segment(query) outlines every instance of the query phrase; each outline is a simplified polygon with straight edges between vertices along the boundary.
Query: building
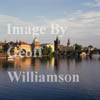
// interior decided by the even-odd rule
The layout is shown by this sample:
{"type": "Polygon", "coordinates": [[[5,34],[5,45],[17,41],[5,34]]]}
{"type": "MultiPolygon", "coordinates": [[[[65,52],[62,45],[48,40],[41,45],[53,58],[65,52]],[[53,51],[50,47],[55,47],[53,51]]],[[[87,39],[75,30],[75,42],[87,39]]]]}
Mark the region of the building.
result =
{"type": "Polygon", "coordinates": [[[72,45],[71,47],[70,39],[68,39],[67,46],[66,47],[66,51],[72,51],[73,49],[72,45]]]}
{"type": "Polygon", "coordinates": [[[18,53],[21,52],[22,54],[25,53],[30,54],[32,49],[30,44],[29,44],[25,42],[17,42],[15,45],[14,49],[14,53],[18,53]]]}
{"type": "Polygon", "coordinates": [[[58,38],[58,36],[54,42],[55,51],[59,51],[60,47],[60,40],[58,38]]]}
{"type": "Polygon", "coordinates": [[[39,41],[37,37],[35,37],[31,46],[32,46],[32,52],[34,57],[38,57],[36,56],[41,57],[42,52],[41,51],[41,46],[39,41]]]}
{"type": "Polygon", "coordinates": [[[68,39],[67,46],[69,49],[70,47],[70,39],[68,39]]]}
{"type": "Polygon", "coordinates": [[[38,52],[38,56],[41,56],[41,48],[39,40],[36,38],[35,37],[32,44],[29,44],[25,42],[20,42],[22,41],[18,42],[16,40],[16,42],[14,45],[13,42],[10,42],[9,45],[13,47],[12,50],[13,48],[13,53],[19,55],[20,52],[22,56],[23,55],[28,56],[32,56],[36,57],[37,56],[37,52],[38,52]]]}
{"type": "Polygon", "coordinates": [[[40,49],[40,43],[37,37],[35,37],[32,44],[32,49],[34,49],[35,48],[40,49]]]}

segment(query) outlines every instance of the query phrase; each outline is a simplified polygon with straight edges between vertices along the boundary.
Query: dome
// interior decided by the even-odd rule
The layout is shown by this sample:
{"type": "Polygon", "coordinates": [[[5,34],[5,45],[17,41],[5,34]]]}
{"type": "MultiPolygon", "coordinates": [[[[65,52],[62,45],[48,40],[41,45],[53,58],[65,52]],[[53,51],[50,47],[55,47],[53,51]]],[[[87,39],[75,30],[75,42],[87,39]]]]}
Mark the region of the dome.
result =
{"type": "Polygon", "coordinates": [[[38,39],[37,38],[36,36],[33,41],[33,48],[40,48],[40,43],[38,39]]]}
{"type": "Polygon", "coordinates": [[[38,37],[35,37],[33,42],[36,43],[34,42],[38,42],[40,41],[36,38],[38,37]]]}

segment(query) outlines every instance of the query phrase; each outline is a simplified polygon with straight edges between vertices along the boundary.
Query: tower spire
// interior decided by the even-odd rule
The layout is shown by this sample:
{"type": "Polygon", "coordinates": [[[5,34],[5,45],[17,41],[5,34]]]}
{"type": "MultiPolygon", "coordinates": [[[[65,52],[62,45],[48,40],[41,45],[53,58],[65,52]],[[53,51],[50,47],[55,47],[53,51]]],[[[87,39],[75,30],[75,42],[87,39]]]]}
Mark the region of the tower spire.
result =
{"type": "Polygon", "coordinates": [[[68,37],[67,47],[70,47],[70,39],[68,37]]]}

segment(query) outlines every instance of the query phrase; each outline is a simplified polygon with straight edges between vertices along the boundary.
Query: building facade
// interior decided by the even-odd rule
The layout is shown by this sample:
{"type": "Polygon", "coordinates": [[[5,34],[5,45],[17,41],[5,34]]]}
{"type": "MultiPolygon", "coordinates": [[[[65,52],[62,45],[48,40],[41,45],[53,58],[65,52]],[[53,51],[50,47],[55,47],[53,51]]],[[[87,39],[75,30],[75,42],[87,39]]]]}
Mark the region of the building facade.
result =
{"type": "Polygon", "coordinates": [[[59,51],[60,47],[60,41],[58,37],[57,37],[55,41],[54,42],[55,51],[59,51]]]}
{"type": "Polygon", "coordinates": [[[14,53],[19,54],[19,53],[23,54],[27,53],[26,54],[30,55],[32,49],[30,44],[29,44],[25,42],[17,42],[15,45],[14,49],[14,53]]]}

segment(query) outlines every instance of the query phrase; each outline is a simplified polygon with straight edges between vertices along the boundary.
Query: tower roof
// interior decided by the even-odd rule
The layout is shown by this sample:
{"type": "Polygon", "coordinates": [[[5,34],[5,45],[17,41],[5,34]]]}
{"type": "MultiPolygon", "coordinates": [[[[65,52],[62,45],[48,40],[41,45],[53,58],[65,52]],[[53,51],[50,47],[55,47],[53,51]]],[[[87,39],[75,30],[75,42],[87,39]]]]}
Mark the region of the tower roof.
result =
{"type": "Polygon", "coordinates": [[[33,41],[35,44],[35,42],[39,42],[38,38],[36,36],[33,41]]]}
{"type": "Polygon", "coordinates": [[[30,45],[28,43],[24,42],[19,42],[20,45],[30,45]]]}
{"type": "Polygon", "coordinates": [[[67,46],[70,46],[70,39],[68,38],[67,46]]]}

